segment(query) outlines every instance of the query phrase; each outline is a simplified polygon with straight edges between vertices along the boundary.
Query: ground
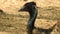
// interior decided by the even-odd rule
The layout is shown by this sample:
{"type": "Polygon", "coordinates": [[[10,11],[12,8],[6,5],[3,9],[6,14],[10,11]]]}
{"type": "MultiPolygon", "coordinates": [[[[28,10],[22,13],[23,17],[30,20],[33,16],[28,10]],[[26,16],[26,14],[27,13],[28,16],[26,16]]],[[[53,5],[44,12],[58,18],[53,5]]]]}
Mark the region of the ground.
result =
{"type": "MultiPolygon", "coordinates": [[[[20,14],[17,15],[14,15],[14,14],[0,13],[0,34],[27,34],[26,30],[27,32],[26,26],[29,18],[29,14],[26,12],[25,14],[24,12],[22,13],[21,11],[20,14]],[[24,13],[24,14],[23,14],[24,13]]],[[[57,21],[60,20],[60,8],[59,7],[45,7],[45,8],[42,8],[40,7],[38,8],[38,16],[37,16],[37,21],[36,22],[39,21],[39,19],[43,19],[44,21],[45,19],[49,21],[49,20],[52,20],[54,24],[56,20],[57,21]]],[[[57,24],[54,30],[51,32],[51,34],[60,34],[60,25],[58,26],[57,24]]],[[[43,32],[40,32],[38,29],[34,29],[34,31],[33,32],[34,34],[45,34],[43,32]]],[[[39,24],[40,22],[38,22],[39,24]]],[[[58,24],[58,23],[57,23],[58,24]]],[[[52,24],[51,24],[52,25],[52,24]]]]}

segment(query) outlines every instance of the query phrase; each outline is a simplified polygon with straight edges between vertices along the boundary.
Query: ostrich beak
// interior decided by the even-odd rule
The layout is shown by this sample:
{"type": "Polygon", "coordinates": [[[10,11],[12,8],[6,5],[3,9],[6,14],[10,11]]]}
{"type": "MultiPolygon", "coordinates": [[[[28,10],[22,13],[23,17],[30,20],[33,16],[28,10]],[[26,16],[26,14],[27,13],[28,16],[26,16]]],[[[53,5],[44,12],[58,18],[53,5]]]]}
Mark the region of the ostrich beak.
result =
{"type": "Polygon", "coordinates": [[[25,11],[25,7],[23,7],[19,10],[18,11],[18,12],[23,11],[25,11]]]}

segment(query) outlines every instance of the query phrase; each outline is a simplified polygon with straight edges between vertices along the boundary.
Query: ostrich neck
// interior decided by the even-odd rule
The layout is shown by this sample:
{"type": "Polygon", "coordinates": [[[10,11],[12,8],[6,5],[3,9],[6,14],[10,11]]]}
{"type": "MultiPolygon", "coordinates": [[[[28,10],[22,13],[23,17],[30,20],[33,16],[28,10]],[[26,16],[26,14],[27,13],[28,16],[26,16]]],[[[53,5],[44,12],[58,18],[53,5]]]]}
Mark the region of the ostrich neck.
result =
{"type": "Polygon", "coordinates": [[[30,17],[28,23],[32,25],[33,26],[34,26],[34,22],[35,22],[37,15],[37,9],[35,10],[29,11],[30,17]]]}

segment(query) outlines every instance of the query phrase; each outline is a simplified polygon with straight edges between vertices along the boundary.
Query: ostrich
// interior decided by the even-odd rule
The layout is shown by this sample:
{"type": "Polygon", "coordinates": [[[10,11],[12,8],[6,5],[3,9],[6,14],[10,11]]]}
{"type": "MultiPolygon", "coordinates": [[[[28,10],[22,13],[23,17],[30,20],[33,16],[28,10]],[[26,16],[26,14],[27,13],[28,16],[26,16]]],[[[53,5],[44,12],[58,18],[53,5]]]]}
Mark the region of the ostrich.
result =
{"type": "MultiPolygon", "coordinates": [[[[25,11],[29,13],[30,17],[27,25],[27,30],[28,28],[27,33],[29,34],[33,34],[33,29],[35,28],[34,25],[38,12],[37,7],[35,2],[29,2],[25,4],[19,11],[19,12],[22,11],[22,12],[25,11]]],[[[50,33],[53,29],[48,28],[50,29],[42,29],[38,28],[42,31],[46,33],[44,34],[50,34],[50,33]]],[[[52,27],[50,28],[53,28],[55,27],[55,25],[52,27]]]]}
{"type": "Polygon", "coordinates": [[[35,2],[28,2],[30,3],[26,3],[23,8],[22,8],[18,11],[27,11],[29,13],[30,17],[29,21],[28,22],[27,26],[28,32],[27,30],[28,34],[32,34],[34,27],[35,20],[37,16],[37,11],[38,13],[37,9],[36,4],[35,2]]]}

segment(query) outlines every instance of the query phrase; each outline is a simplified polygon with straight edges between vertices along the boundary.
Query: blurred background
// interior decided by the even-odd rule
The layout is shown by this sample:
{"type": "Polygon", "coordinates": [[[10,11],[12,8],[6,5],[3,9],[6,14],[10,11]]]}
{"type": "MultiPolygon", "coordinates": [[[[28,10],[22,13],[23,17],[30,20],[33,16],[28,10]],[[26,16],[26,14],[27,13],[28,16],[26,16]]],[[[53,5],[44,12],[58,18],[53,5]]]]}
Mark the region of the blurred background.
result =
{"type": "MultiPolygon", "coordinates": [[[[29,19],[29,13],[27,12],[18,12],[18,10],[22,8],[24,4],[29,3],[27,2],[32,2],[32,1],[36,2],[38,9],[38,14],[37,18],[35,22],[35,27],[37,28],[48,29],[54,26],[55,24],[57,25],[53,28],[52,29],[54,30],[50,33],[53,34],[60,34],[60,0],[0,0],[0,10],[3,10],[3,12],[0,11],[0,34],[27,34],[26,30],[27,32],[26,26],[29,19]]],[[[45,33],[38,30],[39,29],[34,29],[33,34],[45,34],[45,33]]]]}

